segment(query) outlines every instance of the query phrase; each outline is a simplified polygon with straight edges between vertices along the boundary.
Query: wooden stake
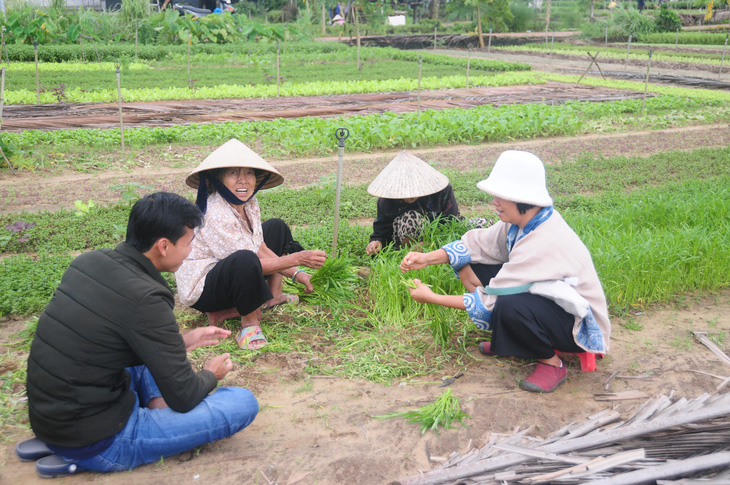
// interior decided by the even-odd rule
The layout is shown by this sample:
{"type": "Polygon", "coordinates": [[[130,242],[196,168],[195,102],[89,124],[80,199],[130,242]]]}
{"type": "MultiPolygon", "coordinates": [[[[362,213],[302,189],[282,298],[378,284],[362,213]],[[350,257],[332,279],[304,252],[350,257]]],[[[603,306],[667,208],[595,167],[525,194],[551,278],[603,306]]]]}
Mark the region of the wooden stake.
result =
{"type": "Polygon", "coordinates": [[[477,1],[476,10],[477,32],[478,35],[479,47],[483,49],[485,46],[483,38],[483,35],[481,23],[481,17],[479,4],[477,1]]]}
{"type": "Polygon", "coordinates": [[[678,52],[678,38],[679,28],[676,29],[675,40],[675,53],[678,52]]]}
{"type": "Polygon", "coordinates": [[[35,61],[36,81],[37,103],[37,105],[40,105],[40,86],[39,79],[38,56],[38,42],[33,40],[34,50],[35,61]]]}
{"type": "Polygon", "coordinates": [[[437,42],[437,26],[435,26],[434,29],[433,49],[434,50],[436,50],[437,42]]]}
{"type": "Polygon", "coordinates": [[[135,60],[138,60],[138,25],[139,24],[135,23],[135,60]]]}
{"type": "Polygon", "coordinates": [[[322,32],[322,36],[326,36],[326,7],[324,2],[322,2],[322,6],[321,10],[322,14],[322,20],[321,24],[322,32]]]}
{"type": "Polygon", "coordinates": [[[472,47],[469,44],[468,51],[467,63],[466,76],[466,89],[470,88],[469,87],[469,81],[470,61],[472,47]]]}
{"type": "Polygon", "coordinates": [[[649,48],[648,53],[648,60],[646,77],[645,82],[645,87],[642,99],[642,117],[645,116],[645,102],[648,85],[649,78],[650,72],[651,60],[653,52],[653,50],[649,48]]]}
{"type": "Polygon", "coordinates": [[[718,72],[718,77],[719,79],[722,73],[722,69],[724,62],[726,49],[728,44],[728,38],[730,34],[726,34],[726,38],[724,44],[721,61],[718,72]]]}
{"type": "Polygon", "coordinates": [[[357,58],[357,69],[358,71],[362,69],[360,57],[361,38],[360,35],[358,13],[357,4],[353,4],[352,11],[354,19],[356,31],[357,58]]]}
{"type": "Polygon", "coordinates": [[[119,118],[121,141],[121,148],[123,152],[125,148],[123,121],[122,101],[121,88],[120,64],[118,61],[116,64],[116,75],[118,94],[119,114],[119,118]]]}
{"type": "Polygon", "coordinates": [[[5,154],[1,146],[0,149],[0,154],[2,154],[2,157],[7,164],[11,171],[11,172],[13,175],[17,175],[9,160],[8,159],[5,154]]]}
{"type": "Polygon", "coordinates": [[[5,74],[5,67],[4,67],[0,69],[0,130],[2,126],[2,118],[4,103],[4,96],[5,74]]]}
{"type": "Polygon", "coordinates": [[[596,60],[600,52],[599,50],[595,55],[591,55],[590,52],[587,52],[587,55],[591,58],[591,62],[587,68],[584,72],[580,77],[577,83],[580,83],[583,77],[587,74],[594,63],[599,70],[601,74],[603,79],[605,79],[605,76],[603,74],[601,69],[596,60]]]}
{"type": "Polygon", "coordinates": [[[555,31],[554,30],[552,31],[551,44],[550,50],[551,54],[553,52],[554,44],[555,35],[555,31]]]}
{"type": "Polygon", "coordinates": [[[93,47],[97,56],[97,60],[101,67],[101,61],[99,53],[93,37],[91,37],[93,47]]]}
{"type": "Polygon", "coordinates": [[[280,95],[280,44],[277,40],[276,61],[276,75],[277,93],[277,97],[281,96],[280,95]]]}
{"type": "MultiPolygon", "coordinates": [[[[9,58],[6,43],[5,45],[4,38],[5,26],[2,26],[0,30],[0,34],[2,39],[2,47],[5,53],[6,61],[9,67],[9,58]]],[[[0,55],[1,57],[1,52],[0,55]]]]}
{"type": "Polygon", "coordinates": [[[189,80],[190,78],[190,60],[191,52],[192,36],[192,32],[190,32],[187,45],[187,74],[189,80]]]}
{"type": "Polygon", "coordinates": [[[490,28],[488,42],[487,54],[488,52],[489,54],[491,50],[492,36],[492,32],[493,28],[491,26],[490,28]]]}
{"type": "Polygon", "coordinates": [[[420,93],[421,87],[422,67],[422,63],[423,57],[419,55],[419,66],[418,79],[417,100],[417,110],[419,114],[421,110],[420,103],[420,93]]]}

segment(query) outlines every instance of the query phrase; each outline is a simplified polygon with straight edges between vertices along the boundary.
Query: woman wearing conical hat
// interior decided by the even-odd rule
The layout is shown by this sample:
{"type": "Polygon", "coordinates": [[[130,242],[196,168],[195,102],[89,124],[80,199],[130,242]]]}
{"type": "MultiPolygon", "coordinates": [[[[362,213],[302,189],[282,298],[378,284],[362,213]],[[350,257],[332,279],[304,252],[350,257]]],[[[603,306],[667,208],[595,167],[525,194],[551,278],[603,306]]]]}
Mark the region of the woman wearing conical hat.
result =
{"type": "Polygon", "coordinates": [[[478,188],[493,196],[492,203],[501,221],[488,228],[468,231],[462,238],[429,253],[409,252],[400,264],[402,272],[420,269],[432,264],[449,264],[457,273],[467,292],[462,295],[438,295],[416,279],[416,289],[409,290],[413,298],[420,303],[430,303],[466,310],[478,328],[492,331],[491,342],[481,342],[479,349],[485,355],[513,356],[538,360],[534,372],[520,383],[520,388],[534,392],[552,392],[567,379],[567,369],[555,351],[574,353],[604,353],[608,352],[611,330],[605,296],[589,251],[554,207],[546,186],[545,170],[541,160],[529,152],[510,150],[501,154],[488,178],[478,183],[478,188]]]}
{"type": "Polygon", "coordinates": [[[425,220],[435,220],[438,216],[447,217],[459,217],[459,208],[452,188],[447,177],[422,160],[404,150],[388,164],[368,187],[368,192],[372,195],[378,197],[377,208],[377,216],[373,224],[373,232],[366,250],[367,255],[377,254],[384,246],[393,243],[397,248],[419,240],[425,220]]]}
{"type": "Polygon", "coordinates": [[[282,293],[283,278],[290,278],[294,283],[304,284],[306,293],[313,291],[309,274],[299,267],[320,268],[327,258],[324,251],[304,250],[292,237],[290,229],[281,219],[270,219],[262,224],[260,209],[255,194],[259,191],[280,185],[283,181],[281,174],[258,155],[238,140],[232,139],[213,152],[186,178],[186,184],[198,190],[196,203],[205,215],[204,225],[196,230],[190,254],[175,275],[181,302],[207,314],[210,324],[241,315],[242,330],[236,337],[240,347],[254,349],[263,346],[266,342],[259,325],[261,307],[269,308],[282,303],[297,303],[297,296],[282,293]]]}

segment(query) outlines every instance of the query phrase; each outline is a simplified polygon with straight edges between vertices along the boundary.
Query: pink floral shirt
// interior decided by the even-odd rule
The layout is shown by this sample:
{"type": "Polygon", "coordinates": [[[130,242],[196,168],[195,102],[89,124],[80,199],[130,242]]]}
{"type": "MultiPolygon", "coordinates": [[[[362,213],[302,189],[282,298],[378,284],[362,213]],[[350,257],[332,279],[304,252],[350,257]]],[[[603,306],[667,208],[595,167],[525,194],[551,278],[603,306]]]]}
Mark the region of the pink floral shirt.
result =
{"type": "Polygon", "coordinates": [[[205,279],[208,273],[218,262],[238,250],[250,250],[257,253],[263,241],[260,208],[255,196],[243,206],[246,214],[252,225],[252,229],[240,216],[236,210],[217,193],[208,197],[207,208],[203,227],[196,228],[191,250],[189,255],[175,274],[180,301],[185,305],[191,306],[199,299],[204,287],[205,279]]]}

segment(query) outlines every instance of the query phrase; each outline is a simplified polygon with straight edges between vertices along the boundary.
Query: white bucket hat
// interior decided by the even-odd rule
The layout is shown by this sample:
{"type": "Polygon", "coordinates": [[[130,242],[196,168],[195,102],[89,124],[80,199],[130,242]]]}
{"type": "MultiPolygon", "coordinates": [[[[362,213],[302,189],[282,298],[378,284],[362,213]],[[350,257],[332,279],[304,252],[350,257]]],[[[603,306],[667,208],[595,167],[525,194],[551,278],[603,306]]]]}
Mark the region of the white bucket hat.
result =
{"type": "Polygon", "coordinates": [[[213,152],[196,168],[186,177],[186,184],[191,187],[197,189],[199,184],[200,173],[207,170],[230,167],[243,167],[256,169],[259,172],[257,176],[257,187],[268,174],[270,176],[261,189],[271,188],[282,184],[284,180],[283,176],[272,166],[261,157],[243,143],[236,139],[231,139],[213,152]]]}
{"type": "Polygon", "coordinates": [[[509,201],[529,204],[541,207],[551,206],[553,202],[547,190],[544,165],[538,157],[531,153],[523,151],[509,150],[502,153],[499,157],[487,179],[481,181],[477,184],[478,188],[492,195],[509,201]]]}
{"type": "Polygon", "coordinates": [[[406,151],[402,151],[385,167],[369,186],[367,190],[373,196],[390,199],[403,199],[420,197],[433,194],[442,190],[449,185],[449,178],[422,160],[406,151]]]}

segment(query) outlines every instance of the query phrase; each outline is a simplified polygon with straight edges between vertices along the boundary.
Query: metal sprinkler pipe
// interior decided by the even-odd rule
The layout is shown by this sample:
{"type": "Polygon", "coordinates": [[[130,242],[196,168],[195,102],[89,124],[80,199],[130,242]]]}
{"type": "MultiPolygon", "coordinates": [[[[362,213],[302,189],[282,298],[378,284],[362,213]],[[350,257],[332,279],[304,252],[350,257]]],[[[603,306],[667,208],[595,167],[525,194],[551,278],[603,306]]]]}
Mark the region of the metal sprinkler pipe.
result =
{"type": "Polygon", "coordinates": [[[336,187],[335,209],[332,251],[331,257],[335,258],[337,254],[338,230],[339,224],[340,200],[344,154],[345,142],[349,135],[349,129],[340,127],[335,132],[335,136],[338,141],[338,167],[336,187]]]}

